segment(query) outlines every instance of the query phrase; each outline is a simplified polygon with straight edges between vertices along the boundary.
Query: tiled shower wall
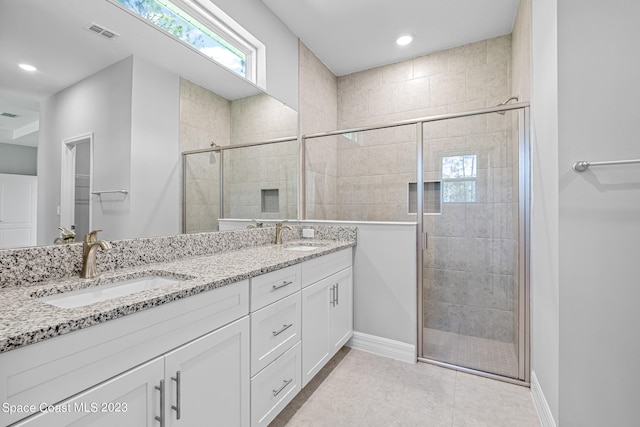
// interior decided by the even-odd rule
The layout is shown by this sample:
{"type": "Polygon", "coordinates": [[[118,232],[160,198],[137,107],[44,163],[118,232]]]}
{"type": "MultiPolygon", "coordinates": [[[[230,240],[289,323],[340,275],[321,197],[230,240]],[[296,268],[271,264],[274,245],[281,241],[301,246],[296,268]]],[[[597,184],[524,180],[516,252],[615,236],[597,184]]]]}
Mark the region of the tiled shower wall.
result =
{"type": "MultiPolygon", "coordinates": [[[[517,326],[514,319],[517,260],[517,182],[512,179],[517,173],[517,151],[512,130],[512,112],[503,116],[496,114],[425,125],[425,180],[440,180],[443,156],[474,154],[478,155],[477,200],[465,203],[444,203],[442,215],[427,215],[426,226],[431,237],[425,264],[425,327],[514,342],[517,326]]],[[[394,64],[337,78],[338,113],[336,128],[343,129],[481,108],[498,104],[511,96],[511,36],[504,36],[443,51],[394,64]]],[[[307,141],[307,214],[309,219],[368,220],[376,221],[416,221],[415,214],[408,213],[408,184],[415,181],[415,126],[402,127],[307,141]]],[[[305,63],[315,63],[301,55],[301,71],[305,63]]],[[[304,86],[301,73],[301,100],[304,86]]]]}
{"type": "MultiPolygon", "coordinates": [[[[285,105],[265,94],[261,94],[231,101],[182,78],[180,101],[180,141],[181,151],[206,148],[213,142],[221,146],[292,136],[297,135],[297,113],[285,105]]],[[[295,143],[287,143],[286,147],[279,143],[271,146],[233,150],[225,152],[225,216],[239,218],[296,218],[297,161],[295,143]],[[261,214],[261,189],[278,189],[280,201],[277,213],[261,214]]],[[[188,156],[186,166],[187,232],[210,231],[218,230],[219,202],[219,177],[220,157],[218,153],[205,153],[188,156]]]]}
{"type": "MultiPolygon", "coordinates": [[[[222,146],[230,144],[231,128],[231,106],[228,100],[185,79],[181,79],[180,92],[180,151],[209,148],[211,141],[222,146]]],[[[198,232],[218,230],[219,202],[219,154],[206,154],[188,156],[186,167],[186,195],[187,205],[186,216],[187,232],[198,232]]]]}
{"type": "MultiPolygon", "coordinates": [[[[305,135],[337,129],[338,84],[336,76],[323,64],[307,46],[300,42],[299,47],[300,68],[299,66],[300,134],[305,135]]],[[[306,217],[310,219],[318,219],[333,220],[342,219],[338,216],[337,193],[337,142],[339,137],[323,137],[320,144],[310,139],[305,148],[306,186],[306,217]]]]}
{"type": "MultiPolygon", "coordinates": [[[[224,168],[224,191],[225,205],[224,214],[225,218],[266,219],[288,219],[297,217],[297,141],[293,141],[263,146],[243,148],[225,151],[224,168]],[[262,190],[278,191],[277,209],[264,210],[262,204],[262,190]]],[[[296,137],[298,122],[297,113],[285,105],[265,94],[261,94],[231,101],[231,144],[239,144],[288,137],[296,137]]]]}
{"type": "Polygon", "coordinates": [[[513,170],[517,168],[517,152],[512,145],[510,117],[492,114],[425,125],[425,180],[442,180],[442,157],[476,155],[476,176],[468,180],[476,192],[468,201],[452,201],[442,203],[442,215],[425,215],[425,229],[429,235],[429,245],[424,256],[424,327],[507,342],[513,342],[514,292],[516,288],[517,260],[516,226],[517,222],[517,181],[513,182],[513,170]]]}

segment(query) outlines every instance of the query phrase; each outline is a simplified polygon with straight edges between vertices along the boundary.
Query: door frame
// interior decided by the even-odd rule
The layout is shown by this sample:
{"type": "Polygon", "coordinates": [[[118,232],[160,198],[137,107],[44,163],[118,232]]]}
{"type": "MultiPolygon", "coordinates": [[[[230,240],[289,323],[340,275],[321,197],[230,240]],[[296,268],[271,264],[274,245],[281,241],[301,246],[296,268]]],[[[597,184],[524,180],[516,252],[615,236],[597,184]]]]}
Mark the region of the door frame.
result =
{"type": "MultiPolygon", "coordinates": [[[[423,127],[425,123],[504,111],[522,111],[518,116],[518,183],[519,189],[518,212],[518,288],[519,292],[518,301],[518,378],[512,378],[425,358],[424,354],[423,331],[424,308],[423,299],[423,266],[424,262],[423,253],[427,248],[427,234],[424,229],[424,215],[417,215],[416,261],[417,273],[417,346],[416,351],[418,361],[432,364],[511,383],[528,386],[530,382],[530,226],[530,206],[531,202],[530,177],[531,170],[530,157],[530,107],[528,103],[520,103],[500,108],[492,107],[478,110],[426,118],[416,123],[417,178],[418,188],[424,185],[424,152],[423,127]]],[[[424,207],[423,192],[417,190],[417,212],[423,212],[424,207]]]]}
{"type": "MultiPolygon", "coordinates": [[[[89,192],[91,196],[93,190],[94,156],[94,132],[89,132],[84,134],[78,135],[70,138],[66,138],[61,141],[61,188],[60,211],[60,227],[68,227],[75,223],[75,175],[76,149],[78,144],[89,143],[89,157],[90,167],[89,192]]],[[[89,208],[89,229],[92,230],[93,208],[93,204],[90,199],[89,208]]]]}

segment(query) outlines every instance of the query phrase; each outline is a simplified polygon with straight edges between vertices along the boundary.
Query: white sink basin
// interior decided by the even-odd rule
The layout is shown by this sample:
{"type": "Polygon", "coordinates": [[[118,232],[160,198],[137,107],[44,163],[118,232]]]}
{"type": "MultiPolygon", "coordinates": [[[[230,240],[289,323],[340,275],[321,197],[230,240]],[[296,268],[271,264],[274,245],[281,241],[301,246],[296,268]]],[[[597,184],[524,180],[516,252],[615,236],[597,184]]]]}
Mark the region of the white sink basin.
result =
{"type": "Polygon", "coordinates": [[[307,243],[296,243],[294,244],[286,245],[285,244],[284,249],[294,251],[311,251],[316,250],[324,246],[323,244],[307,243]]]}
{"type": "Polygon", "coordinates": [[[182,281],[182,279],[178,279],[153,275],[155,276],[147,276],[90,287],[73,291],[55,294],[39,298],[39,300],[51,305],[62,308],[74,308],[108,300],[114,298],[129,295],[141,291],[155,289],[182,281]]]}

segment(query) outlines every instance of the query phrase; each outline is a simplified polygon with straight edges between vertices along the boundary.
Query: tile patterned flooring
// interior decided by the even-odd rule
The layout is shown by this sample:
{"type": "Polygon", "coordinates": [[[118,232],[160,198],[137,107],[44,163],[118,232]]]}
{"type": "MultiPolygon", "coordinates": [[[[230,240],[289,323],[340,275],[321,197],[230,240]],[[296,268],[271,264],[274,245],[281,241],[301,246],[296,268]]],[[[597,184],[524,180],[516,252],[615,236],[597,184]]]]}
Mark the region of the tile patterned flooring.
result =
{"type": "Polygon", "coordinates": [[[387,427],[392,426],[463,427],[539,427],[540,423],[528,388],[501,382],[423,363],[410,364],[344,347],[293,400],[269,426],[274,427],[296,427],[300,426],[323,427],[387,427]]]}
{"type": "Polygon", "coordinates": [[[424,354],[426,358],[473,369],[514,378],[518,377],[518,362],[513,343],[505,342],[463,335],[434,329],[424,328],[423,338],[424,354]]]}

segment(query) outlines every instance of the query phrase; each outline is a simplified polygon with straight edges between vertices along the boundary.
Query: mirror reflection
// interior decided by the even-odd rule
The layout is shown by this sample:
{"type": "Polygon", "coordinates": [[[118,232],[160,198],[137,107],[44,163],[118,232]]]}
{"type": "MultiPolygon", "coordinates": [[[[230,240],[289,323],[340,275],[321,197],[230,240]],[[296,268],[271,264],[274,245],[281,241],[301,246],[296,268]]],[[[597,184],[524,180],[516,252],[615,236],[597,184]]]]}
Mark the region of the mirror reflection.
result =
{"type": "MultiPolygon", "coordinates": [[[[3,53],[0,66],[0,148],[0,248],[53,244],[56,239],[69,242],[67,230],[77,232],[76,243],[88,229],[102,228],[104,239],[120,239],[180,233],[183,225],[181,152],[209,147],[213,143],[224,146],[296,135],[297,113],[247,81],[142,22],[106,0],[23,0],[0,3],[0,49],[3,53]],[[106,40],[86,28],[96,22],[118,34],[114,40],[106,40]],[[19,68],[17,64],[33,62],[37,70],[29,72],[19,68]],[[78,144],[69,145],[69,141],[86,141],[78,144]],[[31,29],[26,35],[22,29],[27,26],[31,29]]],[[[264,196],[262,190],[278,190],[287,207],[277,217],[295,217],[295,188],[280,182],[296,182],[296,149],[266,148],[260,150],[239,148],[226,159],[225,180],[231,185],[222,191],[230,201],[264,196]],[[265,186],[255,181],[265,178],[265,186]]],[[[210,200],[221,190],[208,176],[216,174],[215,154],[208,154],[207,169],[201,176],[191,174],[210,200]]],[[[230,207],[222,215],[255,216],[256,211],[230,207]]],[[[188,206],[185,211],[202,217],[212,214],[195,205],[188,206]]],[[[197,227],[199,231],[217,230],[217,226],[197,227]]]]}

